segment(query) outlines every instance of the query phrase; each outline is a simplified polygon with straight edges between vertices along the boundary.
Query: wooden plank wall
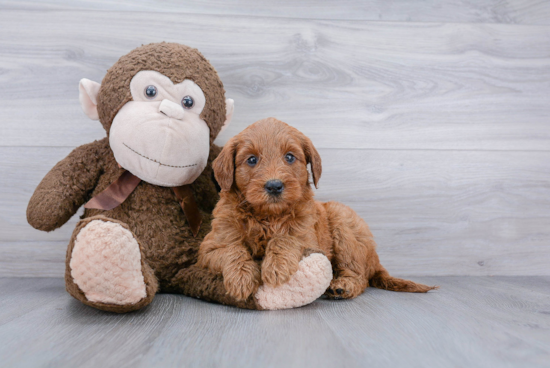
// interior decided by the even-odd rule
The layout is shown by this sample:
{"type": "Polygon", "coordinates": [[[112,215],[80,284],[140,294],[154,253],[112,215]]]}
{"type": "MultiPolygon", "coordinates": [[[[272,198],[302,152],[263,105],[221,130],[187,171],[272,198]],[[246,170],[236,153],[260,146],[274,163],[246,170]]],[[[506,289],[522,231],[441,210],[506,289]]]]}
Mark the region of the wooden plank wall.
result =
{"type": "Polygon", "coordinates": [[[0,1],[0,219],[0,276],[62,276],[65,248],[77,218],[52,234],[32,230],[25,218],[26,205],[36,185],[51,167],[77,146],[105,136],[98,122],[87,120],[78,105],[78,82],[83,76],[100,82],[106,71],[121,55],[142,44],[161,41],[179,42],[196,47],[215,65],[226,87],[227,95],[237,101],[233,124],[216,142],[223,145],[227,139],[258,119],[273,116],[297,127],[313,139],[323,158],[323,174],[317,196],[321,200],[337,199],[353,207],[369,222],[377,240],[383,264],[396,275],[550,275],[550,3],[531,0],[506,1],[489,0],[399,1],[250,1],[119,1],[58,0],[49,2],[21,1],[0,1]]]}

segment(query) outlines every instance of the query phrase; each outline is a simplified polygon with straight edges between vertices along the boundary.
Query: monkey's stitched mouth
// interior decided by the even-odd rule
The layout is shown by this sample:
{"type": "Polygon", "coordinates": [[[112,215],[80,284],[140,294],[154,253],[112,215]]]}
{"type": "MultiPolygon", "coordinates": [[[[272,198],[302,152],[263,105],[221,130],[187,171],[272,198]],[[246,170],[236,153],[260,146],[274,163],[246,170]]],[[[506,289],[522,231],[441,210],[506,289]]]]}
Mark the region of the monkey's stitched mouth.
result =
{"type": "Polygon", "coordinates": [[[164,164],[156,160],[150,158],[140,153],[133,149],[123,142],[123,145],[127,147],[130,150],[140,156],[146,159],[156,163],[162,166],[170,167],[175,168],[184,168],[196,166],[198,165],[196,164],[187,165],[183,166],[179,166],[164,164]]]}

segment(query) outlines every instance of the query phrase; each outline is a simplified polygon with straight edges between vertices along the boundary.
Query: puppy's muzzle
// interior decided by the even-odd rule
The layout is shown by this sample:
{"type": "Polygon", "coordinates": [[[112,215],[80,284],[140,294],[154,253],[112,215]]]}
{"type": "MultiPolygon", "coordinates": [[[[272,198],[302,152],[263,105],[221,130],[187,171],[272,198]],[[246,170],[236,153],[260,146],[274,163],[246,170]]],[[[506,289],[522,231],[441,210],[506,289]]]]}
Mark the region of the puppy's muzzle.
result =
{"type": "Polygon", "coordinates": [[[278,196],[282,193],[284,189],[284,185],[282,181],[280,180],[271,180],[267,181],[264,187],[266,192],[270,195],[274,196],[278,196]]]}

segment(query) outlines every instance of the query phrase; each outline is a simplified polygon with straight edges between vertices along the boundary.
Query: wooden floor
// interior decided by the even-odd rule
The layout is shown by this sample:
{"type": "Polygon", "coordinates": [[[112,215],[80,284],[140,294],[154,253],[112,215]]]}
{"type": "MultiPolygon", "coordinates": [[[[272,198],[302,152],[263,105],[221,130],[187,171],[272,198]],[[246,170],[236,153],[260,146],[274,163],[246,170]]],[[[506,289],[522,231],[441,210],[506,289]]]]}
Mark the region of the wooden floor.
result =
{"type": "Polygon", "coordinates": [[[244,310],[212,304],[178,295],[159,294],[150,306],[139,312],[123,315],[101,312],[81,304],[65,293],[63,280],[56,278],[0,278],[0,367],[162,367],[166,366],[215,367],[450,367],[550,367],[550,277],[415,277],[417,281],[441,285],[440,290],[426,294],[397,293],[371,289],[357,299],[349,301],[320,300],[306,307],[285,311],[261,312],[244,310]]]}

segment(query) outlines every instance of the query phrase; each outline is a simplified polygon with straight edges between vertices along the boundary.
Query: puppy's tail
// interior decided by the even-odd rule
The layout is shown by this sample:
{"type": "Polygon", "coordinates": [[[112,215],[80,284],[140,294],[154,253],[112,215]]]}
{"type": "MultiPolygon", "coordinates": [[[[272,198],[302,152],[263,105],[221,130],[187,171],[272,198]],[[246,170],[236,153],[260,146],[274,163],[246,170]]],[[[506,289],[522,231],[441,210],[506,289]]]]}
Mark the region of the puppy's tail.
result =
{"type": "Polygon", "coordinates": [[[385,268],[380,265],[378,270],[374,274],[369,281],[370,286],[377,288],[382,289],[399,292],[425,293],[431,290],[438,289],[440,286],[429,286],[422,284],[416,283],[412,281],[398,278],[392,277],[385,268]]]}

